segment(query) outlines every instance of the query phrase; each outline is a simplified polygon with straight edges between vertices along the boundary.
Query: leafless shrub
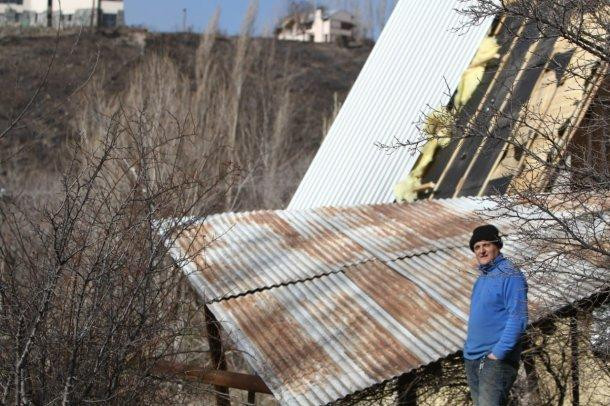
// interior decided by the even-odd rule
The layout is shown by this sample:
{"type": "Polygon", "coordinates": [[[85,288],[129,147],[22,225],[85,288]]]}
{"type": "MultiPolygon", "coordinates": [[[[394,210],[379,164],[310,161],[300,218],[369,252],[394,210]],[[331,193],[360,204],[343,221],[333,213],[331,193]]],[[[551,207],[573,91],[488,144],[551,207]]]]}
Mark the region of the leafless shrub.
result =
{"type": "Polygon", "coordinates": [[[216,30],[218,14],[202,36],[195,57],[194,77],[182,72],[170,58],[153,54],[139,67],[133,70],[129,88],[119,96],[104,91],[98,83],[93,85],[82,105],[81,113],[75,127],[96,133],[108,118],[120,109],[144,111],[161,128],[166,128],[178,117],[185,121],[181,123],[185,130],[194,135],[193,144],[184,146],[180,154],[189,157],[195,162],[207,151],[213,149],[218,152],[213,158],[218,169],[217,174],[221,177],[228,164],[239,168],[241,173],[227,193],[223,209],[266,207],[281,207],[288,197],[284,195],[294,187],[278,187],[278,174],[282,173],[281,182],[298,182],[298,173],[287,175],[286,170],[290,171],[291,150],[294,137],[290,125],[296,115],[289,88],[291,78],[286,60],[283,68],[277,68],[276,41],[263,39],[254,42],[249,40],[257,7],[253,5],[245,18],[241,35],[229,44],[217,44],[216,30]],[[228,59],[218,51],[217,46],[233,52],[233,58],[228,59]],[[151,100],[159,100],[155,106],[151,100]]]}
{"type": "Polygon", "coordinates": [[[293,114],[288,75],[278,76],[275,68],[275,42],[254,43],[249,39],[255,13],[254,5],[245,20],[242,34],[230,48],[236,54],[228,66],[215,48],[218,14],[203,35],[197,50],[194,76],[180,70],[167,56],[152,55],[130,73],[129,86],[119,95],[105,90],[99,72],[76,93],[80,107],[72,122],[79,136],[63,149],[62,165],[36,188],[26,174],[10,170],[4,181],[10,184],[10,194],[0,200],[0,254],[1,318],[0,337],[4,350],[0,356],[0,386],[3,403],[164,403],[176,402],[183,394],[178,385],[167,385],[173,379],[159,375],[158,363],[198,359],[203,366],[210,361],[203,341],[206,335],[203,313],[187,292],[180,272],[167,254],[168,241],[178,237],[194,218],[202,219],[210,213],[259,203],[278,207],[285,198],[276,183],[286,182],[290,122],[293,114]]]}
{"type": "Polygon", "coordinates": [[[181,153],[194,136],[185,132],[184,118],[174,115],[172,126],[160,111],[122,109],[105,120],[106,132],[85,135],[69,148],[71,160],[57,187],[46,201],[35,201],[26,195],[3,200],[1,206],[0,251],[1,315],[2,319],[0,335],[5,349],[0,357],[0,374],[3,403],[47,403],[78,404],[90,402],[122,403],[169,401],[175,394],[153,376],[157,360],[178,358],[185,349],[179,344],[189,332],[192,304],[184,301],[180,272],[168,258],[165,239],[182,232],[183,223],[168,224],[160,221],[169,218],[183,219],[196,214],[200,216],[212,210],[215,202],[222,201],[226,186],[205,163],[206,154],[202,155],[196,165],[181,153]]]}

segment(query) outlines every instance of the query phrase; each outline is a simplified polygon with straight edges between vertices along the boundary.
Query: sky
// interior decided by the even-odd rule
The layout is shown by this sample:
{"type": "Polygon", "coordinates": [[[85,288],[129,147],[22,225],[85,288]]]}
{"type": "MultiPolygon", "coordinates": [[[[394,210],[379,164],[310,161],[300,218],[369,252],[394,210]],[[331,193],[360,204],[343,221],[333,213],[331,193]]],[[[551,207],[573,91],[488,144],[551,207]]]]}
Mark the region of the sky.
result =
{"type": "MultiPolygon", "coordinates": [[[[241,22],[249,5],[250,0],[126,0],[124,4],[126,21],[127,25],[136,25],[143,26],[153,31],[181,31],[183,26],[183,9],[186,9],[186,26],[200,33],[214,14],[217,7],[221,10],[219,26],[221,32],[231,35],[239,32],[241,22]]],[[[285,10],[288,0],[259,0],[259,11],[255,29],[257,34],[262,34],[266,29],[271,30],[274,24],[285,10]]]]}

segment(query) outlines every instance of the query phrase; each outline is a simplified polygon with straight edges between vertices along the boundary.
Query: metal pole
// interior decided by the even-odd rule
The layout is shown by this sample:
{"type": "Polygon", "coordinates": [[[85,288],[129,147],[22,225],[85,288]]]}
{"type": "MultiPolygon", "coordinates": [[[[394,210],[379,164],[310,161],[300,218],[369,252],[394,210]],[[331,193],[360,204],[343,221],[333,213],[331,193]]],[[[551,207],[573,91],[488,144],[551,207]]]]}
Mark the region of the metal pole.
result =
{"type": "Polygon", "coordinates": [[[47,27],[52,27],[53,21],[52,15],[53,11],[53,0],[48,0],[47,15],[47,27]]]}
{"type": "Polygon", "coordinates": [[[98,0],[97,17],[97,28],[102,27],[103,16],[102,7],[102,0],[98,0]]]}
{"type": "Polygon", "coordinates": [[[95,6],[96,0],[92,0],[91,12],[90,21],[90,28],[93,32],[94,26],[94,21],[96,9],[96,4],[95,6]]]}

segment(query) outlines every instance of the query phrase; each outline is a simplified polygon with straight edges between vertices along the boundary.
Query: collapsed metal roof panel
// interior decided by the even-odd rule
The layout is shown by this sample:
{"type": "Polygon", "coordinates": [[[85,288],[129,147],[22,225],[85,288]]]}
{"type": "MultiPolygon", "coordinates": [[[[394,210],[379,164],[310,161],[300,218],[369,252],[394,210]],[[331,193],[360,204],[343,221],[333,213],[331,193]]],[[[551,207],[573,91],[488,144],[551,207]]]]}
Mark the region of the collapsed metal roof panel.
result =
{"type": "Polygon", "coordinates": [[[454,30],[462,25],[462,18],[456,10],[458,4],[453,0],[399,0],[394,10],[354,85],[291,201],[288,208],[297,209],[330,205],[335,206],[393,202],[393,186],[409,172],[417,156],[402,148],[389,154],[376,147],[374,143],[391,144],[396,140],[414,140],[418,134],[416,125],[423,111],[445,105],[449,99],[448,93],[457,87],[462,72],[466,69],[490,26],[492,20],[486,20],[479,25],[459,33],[454,30]]]}
{"type": "MultiPolygon", "coordinates": [[[[467,265],[472,258],[467,249],[456,249],[440,254],[435,252],[406,259],[384,262],[375,260],[349,267],[340,272],[211,304],[212,310],[225,329],[239,336],[248,360],[262,378],[270,384],[275,396],[284,404],[315,405],[328,403],[454,353],[462,349],[466,334],[470,290],[476,276],[467,265]]],[[[535,321],[549,312],[546,305],[552,299],[556,308],[589,295],[599,286],[574,289],[574,278],[558,279],[552,291],[530,279],[530,313],[535,321]],[[558,297],[557,292],[566,294],[558,297]]]]}
{"type": "Polygon", "coordinates": [[[203,277],[207,300],[215,300],[223,297],[239,295],[254,290],[279,285],[310,278],[338,270],[345,266],[371,259],[372,255],[366,252],[359,244],[340,232],[314,211],[292,212],[263,211],[212,216],[204,223],[196,225],[177,241],[183,253],[204,253],[195,257],[195,262],[203,277]],[[206,249],[201,251],[207,245],[206,249]]]}
{"type": "Polygon", "coordinates": [[[420,201],[407,206],[385,204],[342,208],[327,207],[314,209],[338,230],[363,247],[377,258],[385,260],[414,255],[452,246],[463,246],[467,235],[480,221],[475,212],[485,207],[483,201],[457,199],[453,200],[420,201]]]}
{"type": "Polygon", "coordinates": [[[499,26],[496,35],[499,59],[497,63],[492,63],[485,69],[473,95],[465,101],[461,109],[453,111],[452,139],[446,146],[435,151],[428,165],[418,169],[422,173],[421,184],[433,185],[429,190],[420,193],[420,197],[447,198],[461,196],[477,196],[502,194],[524,183],[543,190],[550,177],[542,173],[546,167],[537,163],[541,160],[551,162],[563,153],[557,153],[556,148],[563,150],[581,122],[603,78],[606,67],[599,65],[599,59],[562,38],[543,36],[535,22],[507,16],[499,26]],[[524,154],[514,140],[527,144],[530,154],[524,154]]]}
{"type": "Polygon", "coordinates": [[[265,211],[227,214],[211,216],[203,223],[196,224],[176,242],[182,251],[194,255],[194,261],[200,271],[207,301],[238,295],[259,289],[298,281],[338,271],[348,266],[374,259],[386,260],[419,254],[448,247],[463,246],[468,234],[480,221],[476,216],[476,210],[484,207],[485,202],[465,199],[419,202],[409,205],[380,205],[337,208],[327,207],[297,211],[265,211]]]}
{"type": "Polygon", "coordinates": [[[380,261],[373,261],[347,268],[344,272],[267,290],[212,304],[211,309],[228,331],[242,330],[250,343],[248,347],[257,349],[265,363],[251,359],[260,376],[281,377],[283,384],[274,394],[283,402],[291,404],[324,404],[443,357],[450,351],[454,352],[460,347],[465,335],[465,326],[462,321],[425,292],[418,289],[413,283],[397,274],[380,261]]]}
{"type": "Polygon", "coordinates": [[[476,275],[475,271],[476,267],[469,248],[454,248],[419,256],[388,262],[388,266],[398,274],[409,280],[419,288],[426,291],[436,299],[442,305],[452,310],[455,315],[465,322],[468,316],[470,290],[476,275]]]}
{"type": "MultiPolygon", "coordinates": [[[[479,209],[494,210],[490,202],[477,198],[462,198],[442,201],[422,201],[412,204],[313,209],[297,211],[267,211],[213,216],[202,223],[194,224],[189,235],[182,238],[173,253],[179,263],[190,248],[189,259],[185,271],[212,311],[251,365],[282,403],[313,405],[328,403],[459,351],[465,337],[471,287],[478,273],[468,245],[470,229],[484,220],[476,216],[479,209]],[[187,238],[197,241],[189,245],[187,238]]],[[[549,250],[543,254],[555,259],[548,264],[558,272],[534,274],[529,278],[531,319],[535,320],[556,308],[586,297],[600,289],[602,276],[595,283],[594,272],[608,272],[579,259],[570,260],[549,250]],[[587,283],[578,282],[582,273],[590,276],[587,283]]],[[[532,246],[510,235],[515,224],[504,223],[499,228],[508,234],[503,251],[508,257],[528,261],[525,255],[532,254],[532,246]]],[[[555,215],[572,216],[573,210],[565,204],[555,215]]],[[[524,217],[542,218],[531,210],[523,209],[524,217]]]]}

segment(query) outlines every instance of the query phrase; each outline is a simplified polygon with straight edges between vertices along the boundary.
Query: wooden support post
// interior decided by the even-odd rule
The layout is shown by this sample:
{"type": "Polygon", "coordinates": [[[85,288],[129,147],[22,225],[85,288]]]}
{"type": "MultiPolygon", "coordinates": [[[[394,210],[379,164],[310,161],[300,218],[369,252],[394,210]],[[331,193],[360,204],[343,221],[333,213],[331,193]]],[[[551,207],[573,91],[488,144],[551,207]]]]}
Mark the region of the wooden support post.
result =
{"type": "Polygon", "coordinates": [[[397,384],[397,406],[417,406],[417,381],[416,376],[414,372],[410,372],[399,377],[397,384]]]}
{"type": "Polygon", "coordinates": [[[578,325],[576,316],[570,316],[570,336],[571,358],[571,369],[572,391],[572,406],[579,406],[579,348],[578,341],[579,337],[578,332],[578,325]]]}
{"type": "Polygon", "coordinates": [[[195,364],[184,364],[172,362],[158,361],[151,371],[157,374],[165,375],[191,382],[199,382],[212,385],[243,390],[253,394],[258,393],[273,394],[261,378],[255,375],[234,372],[215,370],[211,370],[207,367],[195,364]]]}
{"type": "MultiPolygon", "coordinates": [[[[225,371],[227,368],[226,360],[222,346],[220,328],[217,320],[207,306],[204,306],[205,311],[206,327],[208,338],[209,346],[213,362],[216,369],[225,371]]],[[[229,388],[222,386],[216,385],[214,386],[216,393],[216,402],[218,406],[230,406],[229,393],[229,388]]]]}
{"type": "Polygon", "coordinates": [[[529,397],[527,401],[531,404],[540,404],[539,379],[535,366],[535,357],[536,349],[530,336],[526,335],[524,342],[524,350],[522,354],[522,359],[526,376],[527,393],[529,397]]]}

